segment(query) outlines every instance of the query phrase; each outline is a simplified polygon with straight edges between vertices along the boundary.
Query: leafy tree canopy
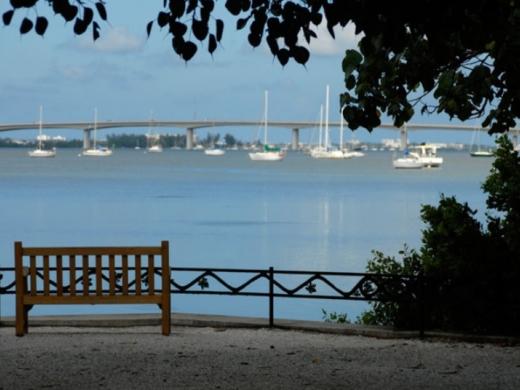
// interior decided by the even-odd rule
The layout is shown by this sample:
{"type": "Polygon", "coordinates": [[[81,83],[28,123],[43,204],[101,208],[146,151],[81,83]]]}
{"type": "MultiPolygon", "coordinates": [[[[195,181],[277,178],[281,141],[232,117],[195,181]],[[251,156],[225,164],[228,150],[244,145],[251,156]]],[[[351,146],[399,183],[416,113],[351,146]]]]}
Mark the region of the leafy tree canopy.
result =
{"type": "MultiPolygon", "coordinates": [[[[401,2],[357,0],[225,0],[225,7],[236,19],[236,29],[246,30],[248,43],[255,48],[265,41],[274,57],[283,65],[292,60],[303,65],[307,63],[310,53],[303,43],[316,38],[316,27],[324,20],[330,33],[334,37],[334,27],[354,23],[357,32],[362,34],[358,50],[347,50],[342,65],[345,76],[345,91],[341,96],[343,114],[351,129],[362,127],[371,130],[380,125],[380,117],[384,113],[392,117],[396,126],[401,126],[413,117],[415,111],[445,113],[462,121],[484,116],[483,126],[490,126],[490,133],[503,133],[515,125],[515,121],[520,115],[520,2],[513,0],[425,0],[413,2],[401,2]],[[432,96],[437,104],[431,106],[425,96],[432,96]]],[[[205,46],[210,54],[214,53],[223,37],[224,21],[214,15],[215,0],[163,0],[163,6],[156,18],[146,24],[147,34],[151,34],[154,26],[165,29],[171,37],[171,48],[186,61],[191,60],[201,46],[205,46]],[[199,46],[191,40],[192,36],[199,41],[199,46]]],[[[80,35],[90,30],[95,41],[100,35],[100,20],[107,20],[106,1],[88,2],[81,0],[10,0],[11,8],[2,15],[4,25],[10,25],[17,10],[27,8],[36,9],[38,4],[46,4],[73,26],[74,33],[80,35]]],[[[37,11],[33,18],[24,10],[19,26],[21,35],[33,31],[43,36],[48,26],[48,19],[37,11]]]]}

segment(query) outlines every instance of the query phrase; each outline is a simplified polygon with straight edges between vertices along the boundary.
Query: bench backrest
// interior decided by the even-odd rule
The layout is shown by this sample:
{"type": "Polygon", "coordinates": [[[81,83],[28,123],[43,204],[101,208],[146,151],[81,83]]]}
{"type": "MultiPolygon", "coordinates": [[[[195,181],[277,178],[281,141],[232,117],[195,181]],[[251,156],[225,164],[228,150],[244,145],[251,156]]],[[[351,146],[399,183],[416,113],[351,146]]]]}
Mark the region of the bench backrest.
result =
{"type": "Polygon", "coordinates": [[[161,246],[155,247],[23,247],[21,242],[15,242],[15,267],[17,287],[18,291],[25,291],[24,295],[32,297],[48,297],[49,303],[53,301],[61,301],[67,297],[71,297],[77,303],[86,302],[95,302],[95,297],[113,297],[116,301],[117,297],[146,297],[170,295],[169,241],[162,241],[161,246]]]}

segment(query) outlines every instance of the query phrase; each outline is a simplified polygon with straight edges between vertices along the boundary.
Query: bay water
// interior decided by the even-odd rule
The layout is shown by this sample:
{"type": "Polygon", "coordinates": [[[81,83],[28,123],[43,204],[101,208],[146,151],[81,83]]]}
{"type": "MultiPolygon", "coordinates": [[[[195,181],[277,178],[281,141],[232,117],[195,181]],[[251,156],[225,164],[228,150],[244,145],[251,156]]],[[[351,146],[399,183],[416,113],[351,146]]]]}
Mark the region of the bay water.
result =
{"type": "MultiPolygon", "coordinates": [[[[441,193],[452,195],[478,209],[478,217],[484,222],[485,197],[480,188],[491,167],[492,159],[474,159],[466,152],[441,151],[445,161],[441,168],[416,170],[397,170],[392,168],[392,152],[367,152],[365,157],[341,161],[313,159],[299,152],[290,152],[283,162],[250,162],[246,151],[228,151],[223,157],[209,157],[200,151],[166,150],[162,153],[146,153],[141,150],[117,150],[108,158],[79,157],[79,150],[60,149],[55,159],[32,159],[27,156],[27,149],[0,149],[0,267],[13,266],[13,241],[22,241],[27,246],[140,246],[159,245],[161,240],[170,240],[171,265],[182,267],[217,267],[265,269],[272,266],[278,269],[363,272],[373,249],[394,255],[407,243],[411,247],[419,247],[423,226],[419,217],[421,204],[437,204],[441,193]]],[[[172,302],[173,311],[267,317],[267,298],[219,297],[175,295],[172,302]]],[[[295,299],[276,299],[275,317],[317,320],[321,319],[321,310],[347,312],[353,319],[367,306],[360,303],[295,299]]],[[[154,312],[153,306],[36,306],[30,314],[154,312]]],[[[0,315],[14,315],[14,298],[3,296],[0,315]]],[[[11,280],[5,275],[3,285],[11,280]]]]}

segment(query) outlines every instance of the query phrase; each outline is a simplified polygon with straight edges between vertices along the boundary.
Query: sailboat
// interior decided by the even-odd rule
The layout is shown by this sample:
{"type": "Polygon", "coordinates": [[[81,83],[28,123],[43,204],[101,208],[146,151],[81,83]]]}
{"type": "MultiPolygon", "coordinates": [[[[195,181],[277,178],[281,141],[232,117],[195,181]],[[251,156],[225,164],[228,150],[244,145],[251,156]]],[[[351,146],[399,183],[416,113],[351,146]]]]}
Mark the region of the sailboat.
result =
{"type": "Polygon", "coordinates": [[[311,157],[318,159],[340,159],[351,158],[345,156],[342,150],[330,148],[328,119],[329,115],[329,84],[326,87],[326,99],[325,118],[324,141],[322,146],[321,141],[322,138],[321,133],[321,124],[323,115],[322,114],[322,107],[320,110],[320,145],[316,148],[312,149],[310,153],[311,157]]]}
{"type": "Polygon", "coordinates": [[[159,153],[163,151],[163,149],[160,143],[160,136],[157,134],[147,134],[147,139],[149,143],[149,145],[147,148],[147,152],[152,153],[159,153]]]}
{"type": "Polygon", "coordinates": [[[151,132],[151,128],[153,119],[150,119],[149,130],[147,135],[146,133],[147,142],[148,146],[147,147],[147,152],[152,153],[161,153],[163,150],[162,146],[160,143],[160,136],[159,134],[155,134],[151,132]]]}
{"type": "MultiPolygon", "coordinates": [[[[344,145],[343,139],[344,131],[344,119],[343,114],[341,109],[340,114],[340,149],[343,153],[344,158],[364,157],[364,153],[358,150],[348,150],[344,145]]],[[[350,145],[354,145],[353,141],[350,145]]]]}
{"type": "Polygon", "coordinates": [[[478,129],[476,127],[472,137],[472,142],[470,150],[470,155],[473,157],[493,157],[493,152],[489,149],[485,150],[481,148],[480,137],[480,135],[481,129],[478,129]],[[475,148],[475,143],[477,144],[476,149],[475,148]]]}
{"type": "Polygon", "coordinates": [[[285,157],[285,153],[277,147],[272,146],[268,144],[268,134],[267,125],[268,121],[267,117],[268,111],[268,93],[269,92],[265,91],[264,98],[264,143],[262,151],[249,153],[250,159],[254,161],[282,161],[285,157]]]}
{"type": "Polygon", "coordinates": [[[56,153],[55,149],[43,149],[43,137],[44,139],[42,132],[42,106],[40,106],[39,127],[39,134],[37,138],[38,142],[37,149],[33,150],[28,153],[30,157],[55,157],[56,153]]]}
{"type": "Polygon", "coordinates": [[[93,148],[88,149],[84,150],[82,154],[83,156],[94,157],[104,157],[111,156],[112,154],[112,150],[111,150],[106,147],[102,147],[98,148],[97,145],[97,109],[95,109],[94,130],[93,148]]]}

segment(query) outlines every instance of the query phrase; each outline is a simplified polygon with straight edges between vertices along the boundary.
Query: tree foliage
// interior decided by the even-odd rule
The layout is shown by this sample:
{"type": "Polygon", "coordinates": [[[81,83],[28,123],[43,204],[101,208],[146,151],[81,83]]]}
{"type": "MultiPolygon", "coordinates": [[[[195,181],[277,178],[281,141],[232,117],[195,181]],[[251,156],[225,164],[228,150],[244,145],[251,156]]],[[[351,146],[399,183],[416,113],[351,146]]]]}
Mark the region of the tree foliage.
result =
{"type": "MultiPolygon", "coordinates": [[[[442,196],[437,206],[422,206],[421,217],[426,225],[422,238],[422,246],[418,252],[405,250],[401,261],[376,251],[366,270],[371,272],[400,274],[421,276],[423,284],[410,294],[424,297],[427,326],[440,329],[485,332],[517,333],[520,328],[520,313],[518,309],[520,302],[520,246],[518,242],[520,235],[520,157],[507,137],[503,136],[497,141],[499,145],[491,171],[482,187],[487,196],[487,228],[483,227],[475,218],[476,211],[471,209],[467,203],[460,203],[453,197],[442,196]]],[[[374,302],[371,310],[363,315],[364,323],[404,326],[417,326],[418,302],[409,304],[374,302]]]]}
{"type": "MultiPolygon", "coordinates": [[[[225,0],[225,7],[236,19],[236,29],[247,31],[247,41],[254,48],[265,42],[276,59],[284,66],[291,60],[305,65],[311,55],[305,44],[316,38],[317,26],[324,21],[330,34],[334,37],[334,27],[353,23],[361,38],[358,49],[347,50],[342,65],[345,76],[345,91],[341,96],[343,114],[350,128],[366,127],[369,131],[380,125],[380,117],[384,113],[392,117],[398,128],[413,117],[415,111],[445,113],[462,121],[484,116],[483,126],[490,126],[490,133],[502,133],[514,126],[520,114],[520,3],[512,0],[445,1],[423,0],[400,5],[393,2],[376,2],[365,0],[225,0]],[[425,96],[432,96],[437,103],[431,106],[425,96]]],[[[192,59],[202,45],[213,55],[223,37],[224,25],[222,18],[214,16],[215,0],[163,0],[163,7],[154,19],[146,24],[147,35],[151,35],[154,25],[167,30],[170,47],[185,61],[192,59]]],[[[47,5],[67,22],[72,22],[74,33],[80,35],[90,29],[94,41],[100,36],[100,20],[107,20],[106,2],[101,0],[90,3],[79,0],[10,0],[11,9],[2,14],[4,25],[11,24],[15,11],[47,5]]],[[[48,20],[37,11],[32,20],[24,10],[19,27],[21,35],[33,31],[43,36],[48,26],[48,20]]]]}

